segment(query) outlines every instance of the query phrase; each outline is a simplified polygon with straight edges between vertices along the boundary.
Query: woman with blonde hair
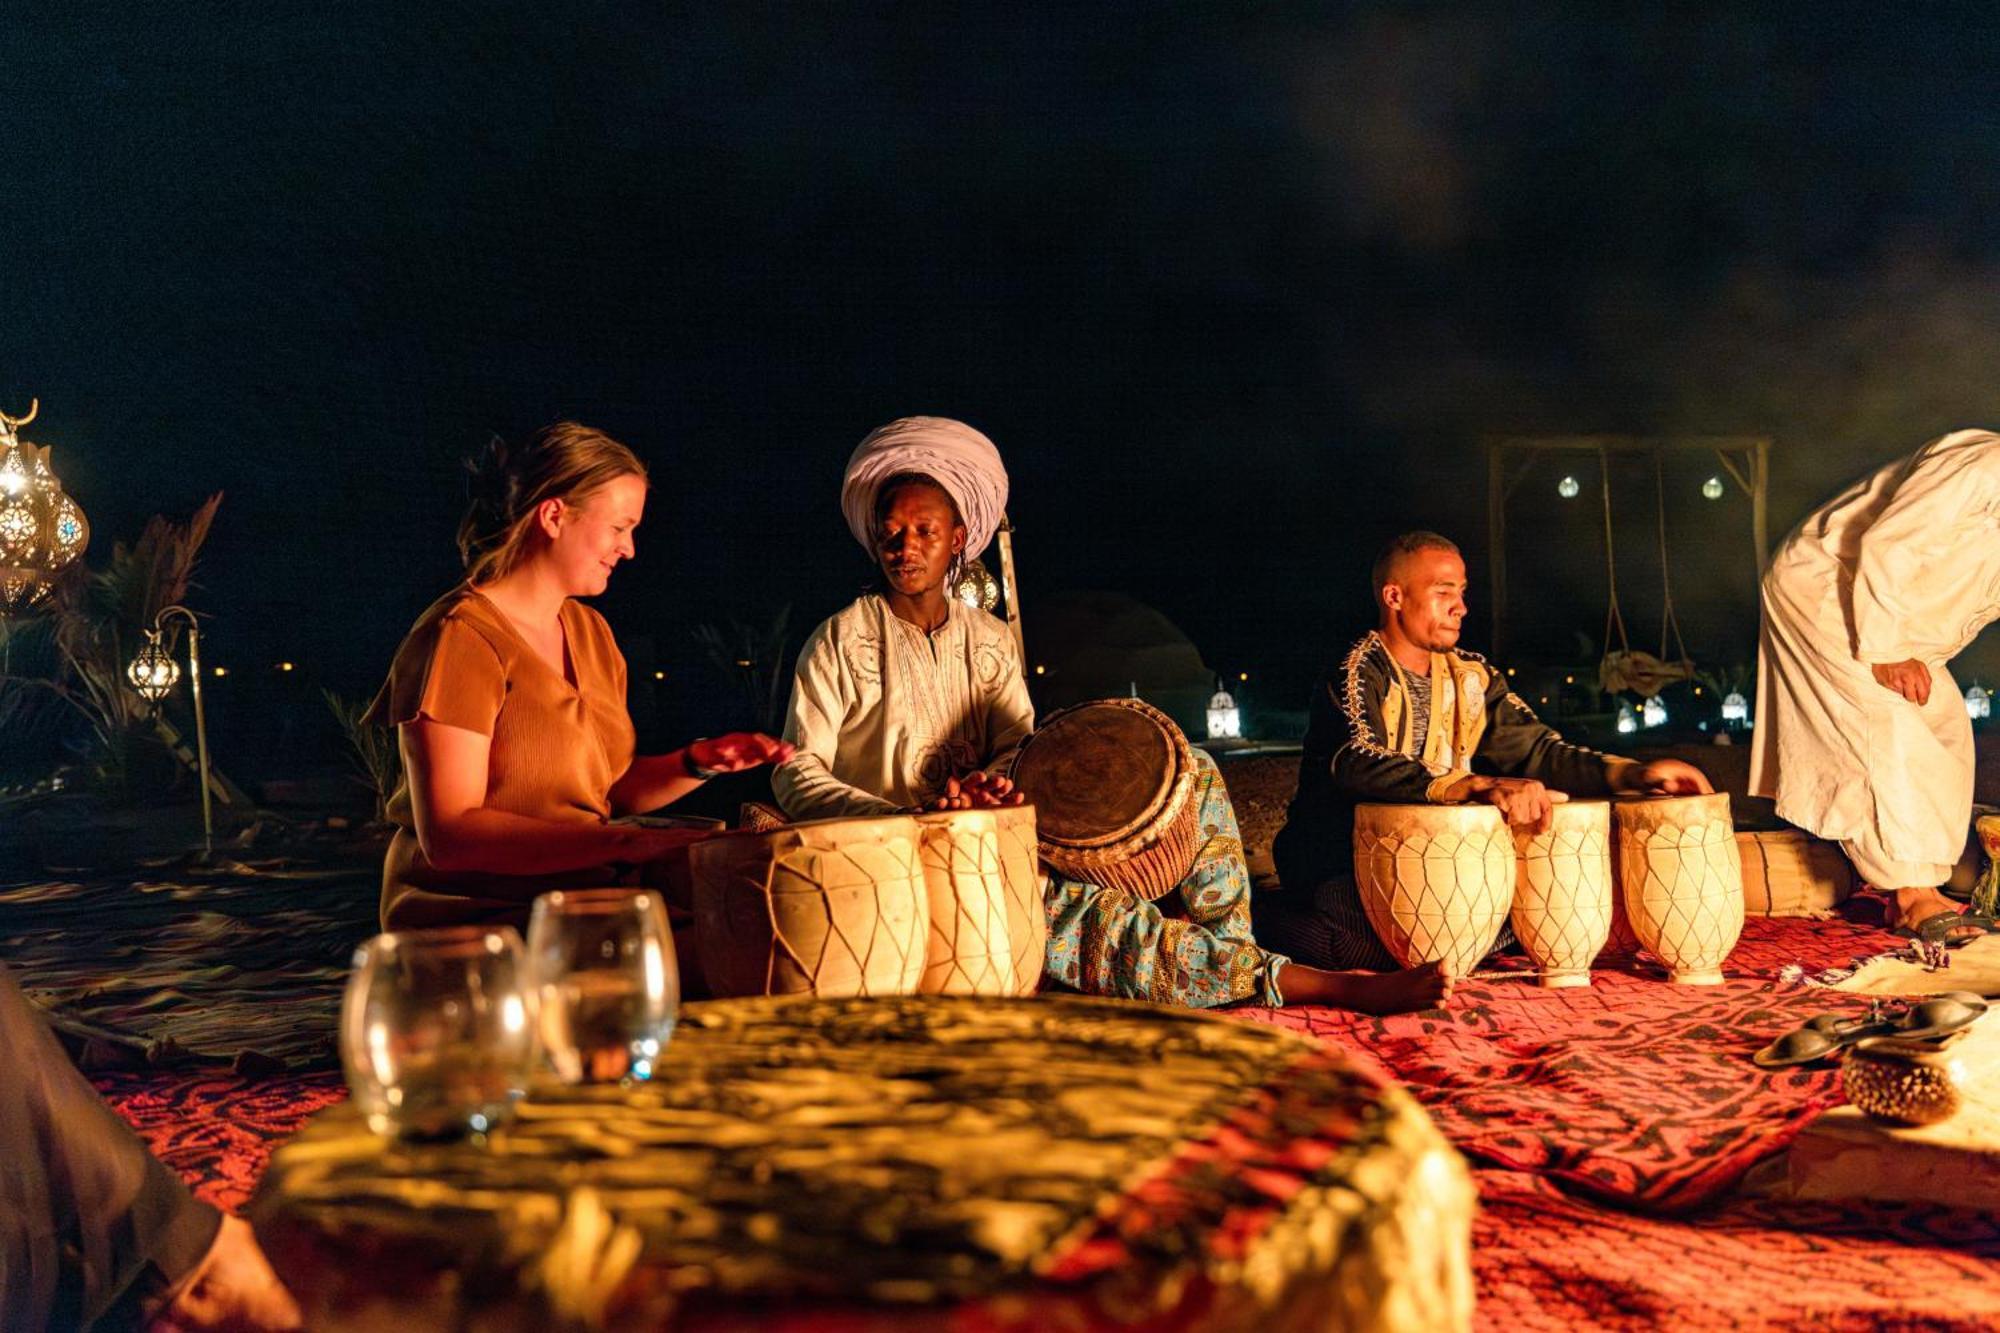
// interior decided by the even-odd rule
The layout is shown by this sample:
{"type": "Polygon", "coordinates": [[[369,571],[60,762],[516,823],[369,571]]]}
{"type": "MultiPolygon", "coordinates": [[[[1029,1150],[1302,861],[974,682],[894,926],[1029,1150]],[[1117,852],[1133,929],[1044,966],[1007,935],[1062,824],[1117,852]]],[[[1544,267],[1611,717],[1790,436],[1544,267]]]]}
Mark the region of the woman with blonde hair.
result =
{"type": "Polygon", "coordinates": [[[406,776],[387,806],[397,828],[385,860],[380,918],[385,929],[492,921],[524,922],[532,898],[552,887],[632,881],[637,867],[687,846],[699,833],[613,823],[614,817],[648,811],[675,801],[712,776],[788,759],[792,747],[762,734],[739,733],[697,741],[663,756],[635,756],[635,730],[626,709],[626,665],[602,616],[575,599],[602,594],[616,565],[631,556],[649,485],[644,467],[628,447],[595,429],[562,421],[515,450],[496,439],[473,468],[476,495],[457,533],[467,579],[422,613],[401,646],[368,720],[397,728],[406,776]]]}

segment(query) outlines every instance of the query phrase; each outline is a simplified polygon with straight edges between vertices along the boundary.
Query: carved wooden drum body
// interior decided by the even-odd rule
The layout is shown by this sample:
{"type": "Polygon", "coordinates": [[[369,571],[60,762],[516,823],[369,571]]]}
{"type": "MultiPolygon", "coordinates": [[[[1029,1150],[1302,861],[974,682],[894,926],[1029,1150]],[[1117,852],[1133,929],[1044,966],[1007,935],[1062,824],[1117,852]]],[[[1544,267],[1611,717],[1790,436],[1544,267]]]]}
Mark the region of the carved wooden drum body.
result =
{"type": "Polygon", "coordinates": [[[1018,753],[1009,772],[1036,810],[1041,857],[1058,873],[1072,879],[1128,891],[1150,901],[1175,889],[1191,869],[1200,845],[1193,791],[1198,762],[1183,733],[1167,715],[1137,699],[1108,699],[1076,705],[1048,715],[1018,753]]]}
{"type": "Polygon", "coordinates": [[[1721,984],[1722,966],[1739,939],[1746,918],[1741,863],[1726,793],[1620,801],[1614,807],[1616,871],[1624,908],[1640,944],[1667,965],[1673,982],[1696,985],[1721,984]]]}
{"type": "Polygon", "coordinates": [[[1468,976],[1492,949],[1514,901],[1518,860],[1513,838],[1496,808],[1486,805],[1362,805],[1355,808],[1354,863],[1358,893],[1370,924],[1391,953],[1404,967],[1439,960],[1453,976],[1468,976]]]}
{"type": "Polygon", "coordinates": [[[827,998],[912,994],[925,974],[930,894],[922,852],[923,830],[913,816],[806,821],[765,832],[739,832],[710,839],[691,848],[695,913],[703,972],[717,996],[808,993],[827,998]]]}
{"type": "Polygon", "coordinates": [[[1038,989],[1046,947],[1047,921],[1041,895],[1033,807],[941,812],[917,816],[927,900],[927,944],[918,993],[962,995],[1028,995],[1038,989]]]}
{"type": "Polygon", "coordinates": [[[1536,964],[1544,987],[1590,985],[1590,966],[1604,948],[1611,929],[1614,895],[1610,848],[1611,816],[1609,803],[1601,801],[1570,801],[1555,805],[1550,831],[1539,835],[1514,833],[1518,865],[1511,919],[1524,950],[1536,964]]]}

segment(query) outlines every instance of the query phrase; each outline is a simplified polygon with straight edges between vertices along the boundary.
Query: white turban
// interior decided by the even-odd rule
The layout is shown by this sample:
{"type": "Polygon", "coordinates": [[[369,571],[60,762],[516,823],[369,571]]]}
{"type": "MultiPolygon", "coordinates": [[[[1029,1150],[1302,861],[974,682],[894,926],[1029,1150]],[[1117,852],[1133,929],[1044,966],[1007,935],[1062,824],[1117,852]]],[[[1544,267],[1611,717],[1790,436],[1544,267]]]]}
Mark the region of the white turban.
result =
{"type": "Polygon", "coordinates": [[[848,462],[842,488],[842,509],[852,535],[873,554],[875,547],[875,508],[881,484],[893,475],[918,473],[936,482],[951,496],[968,531],[964,557],[973,560],[987,547],[999,525],[1008,499],[1008,478],[996,447],[986,435],[956,419],[915,415],[894,421],[873,431],[859,444],[848,462]]]}

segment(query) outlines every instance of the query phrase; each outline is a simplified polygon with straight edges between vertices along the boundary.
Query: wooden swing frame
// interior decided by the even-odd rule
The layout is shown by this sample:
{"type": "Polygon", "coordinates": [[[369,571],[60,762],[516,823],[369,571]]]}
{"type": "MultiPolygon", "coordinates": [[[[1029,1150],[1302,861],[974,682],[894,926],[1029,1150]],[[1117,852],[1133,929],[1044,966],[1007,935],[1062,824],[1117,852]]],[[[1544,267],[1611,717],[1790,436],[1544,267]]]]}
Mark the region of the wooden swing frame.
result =
{"type": "Polygon", "coordinates": [[[1487,438],[1489,549],[1491,627],[1489,640],[1493,656],[1504,661],[1504,630],[1507,613],[1507,501],[1543,456],[1553,454],[1651,454],[1655,456],[1712,453],[1726,474],[1751,500],[1755,571],[1760,577],[1768,556],[1767,510],[1770,438],[1751,436],[1644,436],[1600,434],[1556,436],[1496,436],[1487,438]]]}

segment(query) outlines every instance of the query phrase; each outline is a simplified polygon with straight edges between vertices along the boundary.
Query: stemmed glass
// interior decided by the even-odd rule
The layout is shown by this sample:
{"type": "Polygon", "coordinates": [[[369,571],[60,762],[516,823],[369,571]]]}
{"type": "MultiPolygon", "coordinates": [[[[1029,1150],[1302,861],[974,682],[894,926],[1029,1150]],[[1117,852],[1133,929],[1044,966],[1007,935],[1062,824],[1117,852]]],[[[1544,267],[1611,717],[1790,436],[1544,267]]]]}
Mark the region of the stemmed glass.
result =
{"type": "Polygon", "coordinates": [[[677,959],[662,903],[657,893],[642,890],[588,889],[555,891],[537,897],[532,908],[528,938],[529,968],[539,995],[543,1046],[558,1078],[567,1083],[649,1080],[678,1020],[680,989],[677,959]]]}
{"type": "Polygon", "coordinates": [[[509,1119],[535,1068],[538,1059],[534,993],[528,982],[521,940],[512,926],[470,926],[380,934],[357,948],[342,1004],[341,1046],[344,1069],[354,1099],[374,1132],[412,1139],[443,1139],[485,1132],[509,1119]]]}

